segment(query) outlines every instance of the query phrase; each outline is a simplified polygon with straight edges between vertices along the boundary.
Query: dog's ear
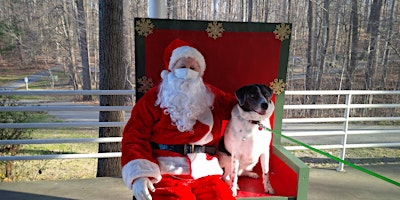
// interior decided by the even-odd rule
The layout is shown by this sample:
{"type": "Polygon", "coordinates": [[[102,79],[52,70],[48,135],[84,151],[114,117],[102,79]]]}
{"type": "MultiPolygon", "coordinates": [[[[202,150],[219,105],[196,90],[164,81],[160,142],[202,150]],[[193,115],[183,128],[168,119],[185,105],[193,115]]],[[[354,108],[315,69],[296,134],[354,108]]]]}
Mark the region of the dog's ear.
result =
{"type": "Polygon", "coordinates": [[[264,84],[258,84],[257,86],[259,87],[263,95],[267,98],[271,97],[273,93],[272,89],[266,85],[264,84]]]}
{"type": "Polygon", "coordinates": [[[242,106],[243,106],[246,100],[246,96],[247,96],[246,94],[248,90],[248,88],[251,86],[244,86],[242,87],[237,90],[236,89],[235,95],[238,100],[239,105],[242,106]]]}

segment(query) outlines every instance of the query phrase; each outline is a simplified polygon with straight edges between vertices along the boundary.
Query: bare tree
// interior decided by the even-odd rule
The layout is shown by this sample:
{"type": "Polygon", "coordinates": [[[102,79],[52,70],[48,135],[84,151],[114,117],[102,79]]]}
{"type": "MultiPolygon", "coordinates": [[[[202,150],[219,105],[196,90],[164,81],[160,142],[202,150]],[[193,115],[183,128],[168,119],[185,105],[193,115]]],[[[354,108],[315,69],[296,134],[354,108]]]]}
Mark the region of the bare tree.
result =
{"type": "Polygon", "coordinates": [[[314,64],[313,55],[313,38],[314,33],[313,28],[313,3],[314,2],[310,1],[308,3],[308,9],[307,14],[308,14],[307,18],[308,32],[307,51],[306,54],[307,58],[306,75],[306,84],[305,88],[308,90],[312,90],[313,88],[313,75],[314,71],[313,68],[314,64]]]}
{"type": "Polygon", "coordinates": [[[377,62],[377,57],[379,34],[378,36],[380,25],[380,20],[382,4],[382,0],[373,0],[373,2],[371,8],[371,13],[369,18],[368,31],[370,35],[370,40],[368,56],[367,70],[365,72],[366,83],[365,84],[365,89],[374,89],[374,81],[373,79],[377,62]]]}
{"type": "Polygon", "coordinates": [[[125,11],[123,13],[124,23],[124,27],[125,47],[126,56],[124,58],[125,63],[126,67],[126,80],[125,89],[130,90],[132,90],[134,86],[134,80],[135,73],[134,62],[134,58],[135,58],[133,46],[134,46],[134,40],[133,13],[134,13],[132,4],[131,0],[123,0],[124,6],[125,11]]]}
{"type": "MultiPolygon", "coordinates": [[[[124,63],[124,57],[123,16],[123,0],[99,0],[99,34],[100,82],[100,90],[119,90],[124,89],[125,85],[126,70],[124,63]]],[[[99,158],[97,174],[98,177],[111,176],[120,176],[121,172],[120,162],[120,158],[99,158]]],[[[124,111],[101,111],[99,115],[99,122],[117,122],[124,121],[124,111]]],[[[117,95],[111,95],[107,96],[103,95],[100,98],[100,106],[122,106],[124,103],[124,98],[117,95]]],[[[122,133],[122,127],[99,127],[99,137],[119,137],[122,133]]],[[[99,153],[108,152],[120,152],[120,143],[99,143],[99,153]]]]}
{"type": "Polygon", "coordinates": [[[358,48],[358,40],[359,42],[358,35],[359,35],[358,28],[358,4],[357,0],[353,0],[352,2],[351,17],[351,43],[350,60],[349,64],[347,68],[347,74],[346,72],[347,77],[346,80],[345,89],[351,90],[352,88],[352,83],[354,79],[354,74],[357,64],[358,56],[357,52],[358,48]]]}
{"type": "Polygon", "coordinates": [[[387,83],[388,67],[388,62],[390,54],[391,50],[390,52],[389,43],[390,43],[393,32],[393,22],[394,14],[395,0],[392,0],[391,3],[389,14],[390,15],[388,23],[388,28],[385,40],[384,51],[383,59],[382,64],[383,71],[382,72],[382,76],[381,80],[382,80],[383,87],[385,87],[387,83]]]}
{"type": "Polygon", "coordinates": [[[72,9],[72,5],[68,6],[67,1],[63,1],[63,28],[67,43],[67,47],[69,55],[66,58],[66,65],[68,66],[70,77],[70,82],[74,89],[74,90],[78,90],[79,88],[79,79],[77,73],[76,65],[75,46],[75,29],[74,29],[72,16],[70,14],[72,9]]]}
{"type": "Polygon", "coordinates": [[[317,78],[316,85],[315,89],[318,90],[321,88],[321,84],[323,77],[325,69],[325,63],[327,51],[329,40],[329,0],[324,0],[322,14],[323,12],[322,21],[322,39],[320,47],[320,55],[318,76],[317,78]]]}
{"type": "Polygon", "coordinates": [[[269,12],[269,0],[265,0],[265,6],[264,4],[265,10],[264,22],[268,22],[269,12]]]}
{"type": "Polygon", "coordinates": [[[340,18],[340,13],[341,1],[343,0],[338,0],[336,1],[335,12],[335,17],[334,30],[332,42],[332,46],[331,61],[333,64],[334,66],[336,62],[336,52],[338,36],[339,36],[340,22],[341,16],[340,18]]]}
{"type": "Polygon", "coordinates": [[[10,22],[11,20],[10,26],[8,30],[10,31],[10,34],[12,37],[16,42],[16,48],[18,52],[18,58],[19,58],[21,63],[25,62],[24,61],[22,50],[22,36],[20,30],[20,28],[18,24],[18,20],[16,15],[14,14],[15,12],[14,4],[11,1],[9,7],[12,14],[10,22]]]}
{"type": "Polygon", "coordinates": [[[252,21],[253,9],[253,1],[252,0],[248,0],[248,20],[247,18],[248,22],[251,22],[252,21]]]}
{"type": "MultiPolygon", "coordinates": [[[[356,0],[352,1],[338,0],[330,0],[329,13],[324,12],[326,0],[299,1],[283,0],[264,0],[260,1],[248,0],[209,0],[205,1],[183,0],[167,0],[168,12],[168,18],[176,19],[210,20],[233,21],[272,22],[289,22],[293,23],[292,30],[289,72],[291,77],[288,90],[295,89],[313,90],[318,88],[331,89],[342,88],[341,83],[345,80],[343,88],[350,89],[386,89],[391,90],[397,88],[398,61],[400,57],[399,13],[400,5],[397,0],[356,0]],[[342,76],[338,76],[336,71],[342,67],[342,76]],[[325,45],[328,34],[329,44],[325,45]],[[337,68],[332,70],[327,67],[337,68]]],[[[1,0],[0,6],[0,67],[5,66],[21,67],[39,70],[45,69],[49,71],[53,65],[64,61],[65,66],[64,72],[71,76],[70,84],[75,89],[85,89],[90,85],[86,83],[88,74],[87,69],[96,69],[90,72],[91,81],[98,88],[99,55],[98,36],[98,1],[86,0],[63,1],[1,0]],[[84,50],[83,34],[76,29],[85,30],[82,25],[86,26],[88,64],[85,64],[85,57],[81,55],[83,71],[79,71],[80,62],[78,48],[84,50]],[[80,3],[83,2],[83,10],[87,11],[86,20],[82,20],[81,9],[80,3]]],[[[131,10],[124,15],[127,54],[124,58],[126,67],[125,89],[129,89],[133,84],[134,70],[133,17],[148,17],[147,9],[148,5],[148,0],[125,0],[125,8],[131,10]]],[[[58,75],[50,70],[50,74],[58,75]]]]}
{"type": "MultiPolygon", "coordinates": [[[[83,0],[76,0],[78,19],[78,41],[80,49],[81,60],[82,66],[82,89],[85,90],[91,90],[91,84],[90,71],[88,53],[87,41],[86,26],[86,22],[85,11],[83,3],[83,0]]],[[[84,95],[83,97],[83,101],[90,101],[92,100],[92,96],[90,95],[84,95]]]]}

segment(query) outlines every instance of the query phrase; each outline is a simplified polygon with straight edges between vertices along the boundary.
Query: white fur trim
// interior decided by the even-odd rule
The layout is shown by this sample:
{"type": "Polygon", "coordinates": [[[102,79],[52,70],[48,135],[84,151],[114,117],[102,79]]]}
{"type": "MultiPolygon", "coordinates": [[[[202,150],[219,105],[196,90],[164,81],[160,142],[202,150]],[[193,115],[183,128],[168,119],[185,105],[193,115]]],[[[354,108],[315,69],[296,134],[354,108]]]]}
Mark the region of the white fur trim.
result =
{"type": "Polygon", "coordinates": [[[167,76],[169,72],[168,70],[163,70],[160,75],[162,78],[163,79],[165,79],[166,75],[167,76]]]}
{"type": "Polygon", "coordinates": [[[161,179],[161,175],[160,170],[158,165],[145,159],[137,159],[129,162],[123,166],[122,171],[122,177],[125,184],[129,189],[132,189],[132,184],[135,179],[142,177],[147,177],[151,179],[153,183],[158,183],[161,179]]]}
{"type": "Polygon", "coordinates": [[[202,138],[194,143],[193,144],[203,145],[208,143],[212,141],[213,137],[211,131],[213,127],[213,117],[212,113],[210,109],[206,109],[204,113],[198,117],[198,120],[202,123],[209,126],[209,130],[207,134],[202,138]]]}
{"type": "Polygon", "coordinates": [[[157,159],[159,163],[161,174],[183,175],[189,175],[190,173],[190,168],[189,161],[187,157],[158,157],[157,159]]]}
{"type": "Polygon", "coordinates": [[[180,58],[185,57],[185,58],[190,57],[196,60],[198,63],[201,69],[200,76],[203,76],[206,66],[205,60],[202,54],[196,49],[192,47],[188,46],[182,46],[173,50],[172,55],[171,55],[168,68],[169,70],[173,70],[174,65],[180,58]]]}
{"type": "Polygon", "coordinates": [[[207,157],[206,153],[190,153],[187,155],[191,161],[191,166],[192,172],[191,176],[195,179],[196,179],[211,175],[222,175],[223,171],[220,166],[217,158],[213,156],[211,160],[207,159],[207,157]]]}

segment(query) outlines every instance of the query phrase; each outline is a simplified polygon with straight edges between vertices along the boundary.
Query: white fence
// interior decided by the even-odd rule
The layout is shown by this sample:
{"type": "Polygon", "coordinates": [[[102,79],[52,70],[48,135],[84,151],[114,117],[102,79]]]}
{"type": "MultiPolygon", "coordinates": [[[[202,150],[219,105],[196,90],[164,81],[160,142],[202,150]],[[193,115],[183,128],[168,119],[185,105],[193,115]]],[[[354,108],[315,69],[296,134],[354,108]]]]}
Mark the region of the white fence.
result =
{"type": "MultiPolygon", "coordinates": [[[[332,117],[315,118],[293,117],[283,119],[283,125],[282,134],[303,141],[318,149],[341,149],[341,159],[345,159],[346,148],[385,147],[400,147],[400,116],[399,112],[400,104],[395,102],[399,101],[400,91],[285,91],[286,99],[293,97],[305,97],[316,96],[320,98],[323,96],[334,96],[338,100],[334,103],[314,104],[291,103],[284,106],[284,112],[289,113],[309,112],[312,110],[328,110],[333,113],[343,113],[341,117],[336,116],[332,117]],[[354,117],[350,114],[356,109],[391,109],[389,116],[354,117]],[[360,104],[353,101],[354,97],[361,95],[378,96],[388,99],[388,103],[381,103],[377,104],[371,103],[360,104]],[[384,125],[365,125],[365,122],[382,122],[395,124],[390,126],[384,125]],[[353,141],[349,140],[350,136],[355,138],[353,141]],[[370,141],[364,142],[366,136],[370,141]],[[342,103],[339,99],[344,99],[342,103]]],[[[55,111],[84,111],[88,112],[107,111],[124,111],[129,114],[131,106],[56,105],[44,105],[36,106],[32,105],[30,106],[20,106],[0,107],[0,112],[35,111],[42,111],[46,112],[55,111]]],[[[79,121],[77,122],[22,123],[0,123],[0,128],[24,128],[51,129],[70,127],[90,127],[94,128],[103,127],[123,127],[126,122],[119,122],[79,121]]],[[[134,95],[134,91],[122,90],[102,90],[80,91],[4,91],[0,91],[0,96],[4,96],[8,95],[15,96],[40,96],[111,95],[134,95]]],[[[109,137],[105,138],[78,138],[56,139],[31,139],[9,140],[0,140],[0,145],[27,144],[81,143],[97,143],[120,142],[122,137],[109,137]]],[[[15,160],[63,159],[76,158],[96,158],[119,157],[122,153],[94,153],[92,154],[61,154],[29,156],[0,156],[0,161],[15,160]]],[[[300,150],[306,148],[301,146],[284,146],[289,150],[300,150]]],[[[338,170],[342,170],[344,165],[340,164],[338,170]]]]}
{"type": "MultiPolygon", "coordinates": [[[[310,145],[318,149],[341,149],[340,158],[344,160],[347,147],[348,148],[387,147],[400,147],[400,104],[398,103],[400,99],[400,91],[338,91],[331,90],[327,91],[285,91],[286,96],[292,96],[297,95],[306,96],[335,96],[338,102],[330,104],[294,105],[285,105],[283,110],[332,110],[343,113],[343,117],[307,118],[283,118],[283,134],[290,137],[301,138],[308,144],[322,142],[323,144],[310,145]],[[356,109],[365,109],[370,112],[373,109],[390,109],[386,116],[354,117],[350,115],[356,109]],[[386,103],[375,104],[370,102],[361,104],[353,101],[355,96],[364,96],[386,98],[386,103]],[[375,122],[383,124],[395,124],[393,125],[369,125],[364,123],[367,122],[375,122]],[[333,139],[334,136],[339,139],[339,143],[333,139]],[[344,97],[343,102],[340,102],[340,96],[344,97]],[[290,129],[284,127],[290,125],[290,129]],[[348,140],[351,135],[352,140],[348,140]]],[[[303,146],[285,146],[289,150],[297,150],[306,149],[303,146]]],[[[344,166],[343,163],[339,163],[338,171],[342,171],[344,166]]]]}

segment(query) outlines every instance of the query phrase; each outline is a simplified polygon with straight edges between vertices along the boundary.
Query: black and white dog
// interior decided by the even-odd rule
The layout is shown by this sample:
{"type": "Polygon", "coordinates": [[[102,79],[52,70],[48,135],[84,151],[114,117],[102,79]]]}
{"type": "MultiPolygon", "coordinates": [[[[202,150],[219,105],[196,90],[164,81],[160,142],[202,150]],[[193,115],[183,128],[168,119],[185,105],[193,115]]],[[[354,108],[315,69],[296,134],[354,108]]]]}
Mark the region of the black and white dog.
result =
{"type": "Polygon", "coordinates": [[[233,109],[231,113],[231,119],[228,124],[225,131],[224,136],[220,143],[218,152],[220,165],[224,170],[223,178],[231,187],[234,196],[237,196],[238,184],[238,176],[246,176],[254,178],[259,178],[258,174],[252,171],[255,165],[260,161],[262,167],[264,191],[273,195],[274,191],[270,183],[268,174],[269,170],[269,163],[270,143],[273,135],[268,131],[262,130],[262,126],[270,128],[270,123],[269,119],[274,110],[274,105],[271,100],[272,94],[272,90],[264,84],[254,84],[244,86],[237,90],[235,94],[238,100],[238,104],[233,109]]]}

